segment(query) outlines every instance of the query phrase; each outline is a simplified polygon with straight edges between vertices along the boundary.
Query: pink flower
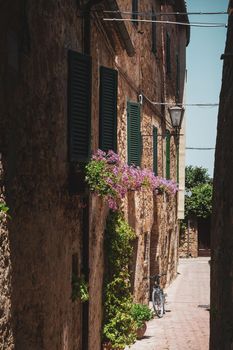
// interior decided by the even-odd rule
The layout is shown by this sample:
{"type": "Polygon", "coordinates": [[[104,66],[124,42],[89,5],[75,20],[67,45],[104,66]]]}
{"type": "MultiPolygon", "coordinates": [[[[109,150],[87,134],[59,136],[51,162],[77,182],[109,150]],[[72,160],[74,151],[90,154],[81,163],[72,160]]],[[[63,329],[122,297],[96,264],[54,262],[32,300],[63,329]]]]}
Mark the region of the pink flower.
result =
{"type": "MultiPolygon", "coordinates": [[[[159,189],[163,189],[166,192],[174,195],[178,190],[178,185],[174,181],[165,179],[154,174],[150,169],[141,169],[133,165],[129,165],[121,161],[118,155],[111,150],[110,149],[107,153],[101,150],[98,150],[92,157],[91,162],[101,162],[105,165],[97,176],[94,172],[94,184],[92,176],[91,181],[91,189],[101,195],[106,197],[108,202],[109,207],[113,210],[117,210],[117,200],[122,199],[127,195],[128,190],[139,191],[144,187],[150,189],[156,193],[159,189]],[[98,185],[103,183],[107,184],[104,188],[103,193],[98,185]],[[101,180],[101,182],[98,182],[98,175],[101,180]],[[96,180],[96,186],[94,185],[96,180]]],[[[86,179],[88,180],[88,173],[86,179]]]]}

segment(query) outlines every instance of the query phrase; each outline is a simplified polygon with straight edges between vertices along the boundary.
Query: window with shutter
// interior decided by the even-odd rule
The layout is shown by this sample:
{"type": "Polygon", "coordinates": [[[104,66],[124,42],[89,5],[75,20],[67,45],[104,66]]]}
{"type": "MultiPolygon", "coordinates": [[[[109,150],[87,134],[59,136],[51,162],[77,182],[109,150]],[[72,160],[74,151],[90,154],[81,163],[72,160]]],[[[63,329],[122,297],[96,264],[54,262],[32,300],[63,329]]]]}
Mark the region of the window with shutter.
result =
{"type": "Polygon", "coordinates": [[[153,171],[156,176],[158,175],[158,130],[157,128],[153,126],[153,171]]]}
{"type": "Polygon", "coordinates": [[[105,151],[112,150],[117,152],[117,88],[118,74],[116,70],[104,67],[100,67],[100,112],[99,135],[99,148],[105,151]]]}
{"type": "Polygon", "coordinates": [[[141,156],[141,143],[140,122],[140,103],[128,102],[127,105],[127,122],[128,150],[128,164],[133,164],[137,166],[140,166],[141,156]]]}
{"type": "Polygon", "coordinates": [[[170,140],[171,136],[169,130],[166,130],[166,179],[170,179],[170,140]]]}
{"type": "MultiPolygon", "coordinates": [[[[137,20],[138,18],[138,0],[132,0],[132,18],[133,20],[137,20]]],[[[138,22],[137,21],[133,21],[133,24],[137,26],[138,24],[138,22]]]]}
{"type": "Polygon", "coordinates": [[[170,43],[170,35],[167,31],[166,36],[166,72],[169,76],[171,72],[171,60],[170,43]]]}
{"type": "Polygon", "coordinates": [[[69,86],[68,95],[69,133],[69,158],[71,162],[87,162],[90,154],[90,136],[91,114],[91,57],[71,50],[69,52],[69,69],[68,73],[69,75],[68,82],[69,86]]]}
{"type": "MultiPolygon", "coordinates": [[[[157,52],[157,40],[156,29],[157,31],[156,26],[156,22],[152,22],[152,51],[155,55],[157,52]]],[[[154,11],[152,8],[152,21],[156,21],[156,14],[155,16],[154,11]]]]}

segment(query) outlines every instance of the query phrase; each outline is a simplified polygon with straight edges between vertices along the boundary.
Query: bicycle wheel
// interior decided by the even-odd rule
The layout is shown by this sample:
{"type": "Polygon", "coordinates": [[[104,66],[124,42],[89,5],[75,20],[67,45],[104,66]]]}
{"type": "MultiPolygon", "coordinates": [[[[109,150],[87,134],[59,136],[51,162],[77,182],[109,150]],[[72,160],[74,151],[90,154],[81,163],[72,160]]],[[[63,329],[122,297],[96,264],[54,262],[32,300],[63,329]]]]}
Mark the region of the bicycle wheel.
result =
{"type": "Polygon", "coordinates": [[[159,318],[162,318],[165,312],[164,307],[164,297],[161,291],[157,291],[155,288],[152,293],[152,301],[154,310],[156,314],[159,318]]]}

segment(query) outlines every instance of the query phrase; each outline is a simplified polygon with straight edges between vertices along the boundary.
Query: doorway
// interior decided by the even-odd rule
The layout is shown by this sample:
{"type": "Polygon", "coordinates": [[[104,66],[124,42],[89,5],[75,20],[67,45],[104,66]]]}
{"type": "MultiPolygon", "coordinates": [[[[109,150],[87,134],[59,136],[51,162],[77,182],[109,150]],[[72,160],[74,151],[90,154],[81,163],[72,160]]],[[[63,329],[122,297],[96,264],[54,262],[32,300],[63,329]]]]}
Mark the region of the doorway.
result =
{"type": "Polygon", "coordinates": [[[211,222],[211,217],[204,219],[199,219],[198,222],[198,256],[203,257],[209,257],[210,255],[210,242],[211,222]]]}

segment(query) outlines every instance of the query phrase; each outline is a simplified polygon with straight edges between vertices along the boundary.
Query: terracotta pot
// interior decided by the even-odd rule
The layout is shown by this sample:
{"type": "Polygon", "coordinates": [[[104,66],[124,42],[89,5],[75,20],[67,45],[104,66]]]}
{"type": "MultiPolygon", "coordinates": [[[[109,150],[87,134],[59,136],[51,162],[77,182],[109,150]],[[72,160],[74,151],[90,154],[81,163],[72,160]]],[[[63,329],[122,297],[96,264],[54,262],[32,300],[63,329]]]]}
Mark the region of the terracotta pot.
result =
{"type": "MultiPolygon", "coordinates": [[[[110,342],[106,342],[102,344],[102,350],[113,350],[112,346],[110,342]]],[[[113,349],[116,350],[122,350],[120,349],[113,349]]]]}
{"type": "Polygon", "coordinates": [[[137,329],[137,339],[142,339],[146,331],[147,327],[145,322],[144,322],[141,327],[137,329]]]}

